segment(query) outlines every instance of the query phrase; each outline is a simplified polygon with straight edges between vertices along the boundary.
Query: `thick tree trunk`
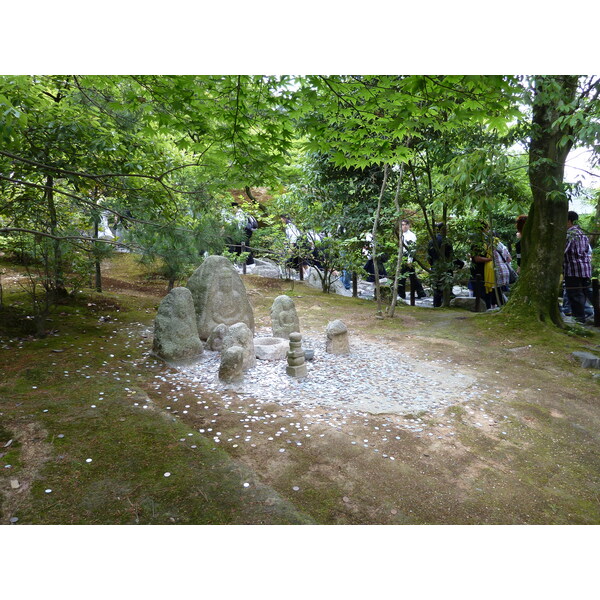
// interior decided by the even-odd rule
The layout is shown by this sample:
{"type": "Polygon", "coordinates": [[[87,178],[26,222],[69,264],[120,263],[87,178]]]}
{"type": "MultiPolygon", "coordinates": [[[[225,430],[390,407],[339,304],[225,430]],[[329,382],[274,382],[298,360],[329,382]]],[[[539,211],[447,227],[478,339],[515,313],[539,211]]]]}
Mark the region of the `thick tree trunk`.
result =
{"type": "Polygon", "coordinates": [[[578,78],[574,76],[536,76],[531,137],[529,152],[529,177],[533,200],[523,234],[521,271],[519,280],[505,309],[506,314],[521,315],[562,326],[558,303],[559,282],[561,274],[566,237],[568,199],[563,190],[564,164],[572,145],[569,128],[555,126],[556,119],[566,113],[557,107],[572,105],[576,95],[578,78]]]}

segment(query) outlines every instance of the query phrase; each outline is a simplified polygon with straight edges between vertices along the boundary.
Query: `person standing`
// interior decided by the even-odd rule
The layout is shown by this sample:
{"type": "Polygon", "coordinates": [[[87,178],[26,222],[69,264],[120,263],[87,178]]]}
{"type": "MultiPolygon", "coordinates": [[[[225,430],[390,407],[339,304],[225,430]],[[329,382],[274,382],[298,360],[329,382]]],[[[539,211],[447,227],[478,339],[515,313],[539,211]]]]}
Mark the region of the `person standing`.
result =
{"type": "Polygon", "coordinates": [[[410,276],[411,288],[414,284],[416,296],[420,299],[427,297],[421,282],[418,278],[415,271],[414,260],[416,251],[417,239],[415,234],[410,230],[411,222],[407,219],[403,219],[401,223],[401,241],[403,245],[403,256],[398,287],[398,297],[406,300],[406,279],[410,276]]]}
{"type": "Polygon", "coordinates": [[[508,265],[512,259],[507,249],[494,234],[485,221],[481,221],[478,234],[471,247],[471,277],[470,286],[475,297],[479,296],[484,300],[487,309],[502,305],[506,302],[503,292],[507,290],[510,275],[508,265]]]}
{"type": "MultiPolygon", "coordinates": [[[[385,263],[389,258],[387,254],[384,253],[379,256],[377,261],[378,265],[378,270],[380,283],[387,281],[387,272],[385,267],[385,263]]],[[[367,274],[366,281],[370,283],[375,283],[375,269],[373,257],[371,256],[363,268],[367,274]]]]}
{"type": "Polygon", "coordinates": [[[567,218],[567,232],[563,266],[563,272],[566,291],[572,315],[578,323],[585,323],[586,292],[591,283],[591,258],[589,252],[590,243],[587,237],[579,227],[575,224],[578,220],[578,214],[574,211],[569,211],[567,218]]]}
{"type": "Polygon", "coordinates": [[[246,262],[246,266],[252,266],[255,264],[254,257],[251,247],[251,239],[254,231],[258,229],[258,222],[254,216],[249,214],[246,214],[241,207],[240,207],[236,213],[236,220],[238,221],[240,229],[243,229],[243,236],[244,242],[248,256],[246,262]]]}

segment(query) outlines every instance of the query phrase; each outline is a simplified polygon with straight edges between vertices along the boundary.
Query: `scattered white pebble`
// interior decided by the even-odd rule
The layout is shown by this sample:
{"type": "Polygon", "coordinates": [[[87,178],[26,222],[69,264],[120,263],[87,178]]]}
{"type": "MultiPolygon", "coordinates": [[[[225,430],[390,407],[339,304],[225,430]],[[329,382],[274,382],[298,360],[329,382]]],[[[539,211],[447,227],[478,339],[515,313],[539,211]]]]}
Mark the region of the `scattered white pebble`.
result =
{"type": "Polygon", "coordinates": [[[170,477],[171,473],[169,472],[165,472],[164,475],[164,477],[170,477]]]}

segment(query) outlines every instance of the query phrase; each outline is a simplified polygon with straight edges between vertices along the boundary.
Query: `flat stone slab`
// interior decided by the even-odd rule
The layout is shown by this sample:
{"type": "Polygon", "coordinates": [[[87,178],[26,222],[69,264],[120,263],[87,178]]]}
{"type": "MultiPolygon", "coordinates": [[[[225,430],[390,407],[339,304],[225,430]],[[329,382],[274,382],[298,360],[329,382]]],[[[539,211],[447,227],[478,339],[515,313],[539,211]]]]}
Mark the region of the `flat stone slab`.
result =
{"type": "Polygon", "coordinates": [[[588,352],[578,351],[572,353],[572,356],[580,361],[583,368],[589,368],[600,369],[600,357],[588,352]]]}
{"type": "Polygon", "coordinates": [[[273,337],[254,338],[254,345],[256,357],[261,360],[280,360],[285,359],[289,350],[289,340],[273,337]]]}
{"type": "Polygon", "coordinates": [[[486,312],[486,305],[483,299],[480,300],[480,304],[479,311],[476,310],[476,297],[456,297],[451,300],[449,304],[450,307],[462,308],[474,312],[486,312]]]}

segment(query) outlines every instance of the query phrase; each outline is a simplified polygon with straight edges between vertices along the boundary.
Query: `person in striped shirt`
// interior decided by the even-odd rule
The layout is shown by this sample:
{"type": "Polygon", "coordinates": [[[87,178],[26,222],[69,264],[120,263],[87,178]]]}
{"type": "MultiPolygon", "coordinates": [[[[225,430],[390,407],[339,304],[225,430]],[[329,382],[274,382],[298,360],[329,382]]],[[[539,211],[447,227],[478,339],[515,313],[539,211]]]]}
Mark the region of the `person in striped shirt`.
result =
{"type": "Polygon", "coordinates": [[[591,258],[589,252],[589,239],[575,223],[578,219],[578,214],[574,211],[568,211],[567,232],[563,266],[563,272],[566,291],[573,316],[577,322],[585,323],[585,316],[586,290],[590,287],[591,269],[591,258]]]}

